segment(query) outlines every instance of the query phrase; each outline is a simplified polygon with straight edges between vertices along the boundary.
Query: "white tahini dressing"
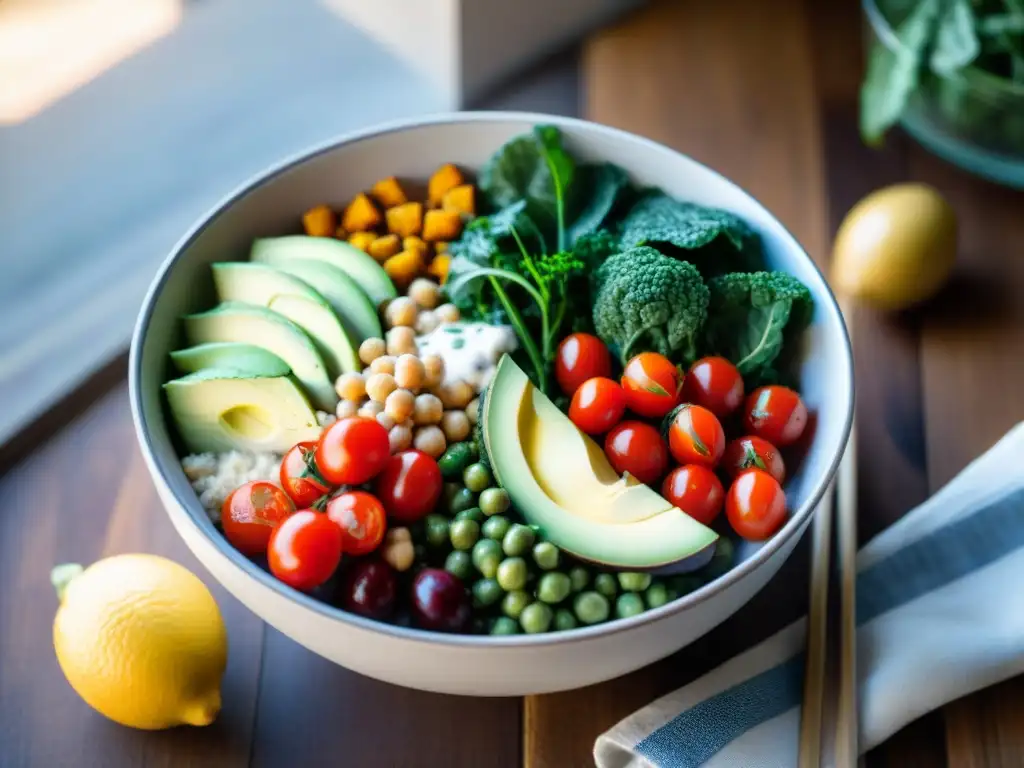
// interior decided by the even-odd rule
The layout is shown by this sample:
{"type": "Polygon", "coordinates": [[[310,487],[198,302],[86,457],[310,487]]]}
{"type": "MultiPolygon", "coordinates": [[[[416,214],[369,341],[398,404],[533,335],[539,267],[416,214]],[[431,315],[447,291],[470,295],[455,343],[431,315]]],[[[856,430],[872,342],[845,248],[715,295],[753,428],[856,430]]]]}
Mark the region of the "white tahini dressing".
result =
{"type": "Polygon", "coordinates": [[[444,361],[446,383],[458,380],[466,381],[479,391],[488,383],[502,355],[516,350],[518,345],[514,330],[509,326],[492,325],[485,323],[456,322],[443,324],[431,332],[416,338],[419,355],[438,354],[444,361]]]}

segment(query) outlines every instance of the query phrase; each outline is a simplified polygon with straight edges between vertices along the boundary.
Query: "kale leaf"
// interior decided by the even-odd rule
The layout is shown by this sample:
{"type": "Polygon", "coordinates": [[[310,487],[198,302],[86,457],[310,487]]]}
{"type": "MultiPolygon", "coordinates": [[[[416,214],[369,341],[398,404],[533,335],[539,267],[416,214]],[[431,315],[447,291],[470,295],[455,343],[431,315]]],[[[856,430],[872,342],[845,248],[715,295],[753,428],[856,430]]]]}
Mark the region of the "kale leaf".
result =
{"type": "MultiPolygon", "coordinates": [[[[607,223],[620,200],[628,193],[630,186],[629,177],[623,169],[611,163],[604,163],[596,165],[585,165],[580,168],[576,183],[589,192],[589,198],[578,212],[570,212],[575,213],[567,233],[567,246],[574,246],[581,237],[597,232],[607,223]]],[[[583,194],[576,194],[573,199],[581,199],[583,194]]]]}

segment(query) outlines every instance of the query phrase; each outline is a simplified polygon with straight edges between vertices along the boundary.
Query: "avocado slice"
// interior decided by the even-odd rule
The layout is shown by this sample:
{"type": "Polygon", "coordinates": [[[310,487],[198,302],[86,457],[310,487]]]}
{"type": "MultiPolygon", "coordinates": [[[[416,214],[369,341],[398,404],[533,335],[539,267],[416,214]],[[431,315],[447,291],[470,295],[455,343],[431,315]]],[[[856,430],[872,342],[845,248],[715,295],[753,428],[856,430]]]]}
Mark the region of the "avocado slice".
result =
{"type": "Polygon", "coordinates": [[[312,286],[322,294],[340,320],[350,336],[360,343],[366,338],[383,337],[382,326],[375,306],[359,285],[341,269],[326,262],[294,257],[294,251],[270,252],[263,263],[297,278],[312,286]]]}
{"type": "Polygon", "coordinates": [[[714,553],[718,535],[669,503],[652,489],[630,477],[619,477],[596,442],[576,428],[535,386],[507,354],[500,362],[488,390],[481,421],[484,441],[496,479],[508,491],[513,503],[528,522],[539,527],[545,537],[560,548],[582,559],[622,569],[657,569],[678,574],[705,566],[714,553]]]}
{"type": "Polygon", "coordinates": [[[349,336],[323,296],[311,286],[299,279],[267,265],[242,262],[224,262],[211,265],[215,287],[220,301],[234,301],[263,306],[284,316],[301,327],[315,343],[327,365],[329,374],[336,377],[342,373],[359,371],[358,342],[349,336]]]}
{"type": "Polygon", "coordinates": [[[181,437],[188,449],[193,452],[225,452],[230,450],[283,453],[298,442],[318,439],[320,431],[315,413],[296,381],[289,375],[255,376],[236,370],[209,368],[165,383],[164,387],[172,415],[181,437]]]}
{"type": "Polygon", "coordinates": [[[251,261],[267,263],[279,258],[298,258],[329,263],[343,271],[359,285],[376,308],[382,303],[397,296],[396,288],[381,266],[368,254],[343,241],[322,237],[294,235],[254,240],[250,255],[251,261]]]}
{"type": "Polygon", "coordinates": [[[289,366],[315,406],[326,411],[333,411],[338,399],[324,362],[312,341],[300,327],[282,315],[263,307],[236,302],[225,302],[209,311],[183,317],[185,334],[189,344],[204,344],[210,342],[239,342],[258,346],[278,356],[289,366]]]}
{"type": "Polygon", "coordinates": [[[282,376],[292,373],[290,367],[279,357],[271,352],[256,345],[236,342],[213,342],[190,347],[185,349],[172,351],[170,356],[176,367],[183,374],[194,373],[207,368],[228,369],[263,377],[282,376]]]}

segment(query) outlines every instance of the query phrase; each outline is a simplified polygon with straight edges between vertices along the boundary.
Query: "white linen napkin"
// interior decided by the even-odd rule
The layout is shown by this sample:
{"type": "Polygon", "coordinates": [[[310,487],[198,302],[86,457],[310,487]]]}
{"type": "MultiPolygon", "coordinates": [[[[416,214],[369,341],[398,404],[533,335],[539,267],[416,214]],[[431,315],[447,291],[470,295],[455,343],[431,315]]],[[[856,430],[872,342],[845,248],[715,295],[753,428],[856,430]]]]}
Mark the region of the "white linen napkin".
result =
{"type": "MultiPolygon", "coordinates": [[[[1024,426],[1022,422],[936,494],[868,543],[858,554],[857,600],[860,751],[867,751],[916,718],[966,694],[1024,672],[1024,508],[1024,426]]],[[[735,766],[791,768],[796,765],[804,667],[805,619],[801,619],[757,646],[628,717],[598,738],[593,752],[599,768],[682,768],[735,766]]]]}

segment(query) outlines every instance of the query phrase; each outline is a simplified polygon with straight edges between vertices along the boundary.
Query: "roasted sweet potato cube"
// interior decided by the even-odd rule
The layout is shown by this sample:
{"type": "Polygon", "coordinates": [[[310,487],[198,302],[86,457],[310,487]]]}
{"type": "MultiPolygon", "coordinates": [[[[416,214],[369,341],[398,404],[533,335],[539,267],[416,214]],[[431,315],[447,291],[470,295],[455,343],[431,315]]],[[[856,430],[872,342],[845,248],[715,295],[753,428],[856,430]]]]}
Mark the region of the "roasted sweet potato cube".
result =
{"type": "Polygon", "coordinates": [[[398,236],[393,234],[389,234],[384,236],[378,237],[370,243],[367,250],[370,255],[374,257],[377,261],[382,262],[398,253],[402,247],[398,236]]]}
{"type": "Polygon", "coordinates": [[[381,213],[367,195],[359,192],[353,199],[343,214],[342,225],[348,232],[362,232],[374,229],[379,226],[382,220],[381,213]]]}
{"type": "Polygon", "coordinates": [[[422,230],[423,222],[423,205],[419,202],[410,202],[388,209],[386,213],[388,231],[403,238],[414,235],[419,235],[422,230]]]}
{"type": "Polygon", "coordinates": [[[304,230],[308,236],[329,237],[333,236],[337,226],[337,218],[335,213],[328,205],[320,205],[306,211],[302,218],[304,230]]]}
{"type": "Polygon", "coordinates": [[[475,189],[473,185],[469,184],[463,184],[447,191],[442,198],[442,209],[447,210],[455,211],[468,216],[475,216],[475,189]]]}
{"type": "Polygon", "coordinates": [[[378,237],[375,232],[355,232],[348,238],[348,242],[357,248],[364,251],[368,251],[369,247],[378,237]]]}
{"type": "Polygon", "coordinates": [[[462,228],[462,217],[458,211],[438,209],[427,211],[424,218],[423,237],[427,242],[440,241],[450,241],[458,238],[462,228]]]}
{"type": "Polygon", "coordinates": [[[406,203],[408,199],[398,180],[393,176],[377,181],[371,189],[371,196],[382,206],[386,209],[398,206],[406,203]]]}
{"type": "Polygon", "coordinates": [[[446,282],[451,257],[447,254],[437,254],[427,267],[426,272],[437,279],[442,284],[446,282]]]}
{"type": "Polygon", "coordinates": [[[423,239],[418,236],[412,235],[414,236],[405,237],[402,242],[402,250],[415,250],[425,257],[429,250],[429,246],[423,239]]]}
{"type": "Polygon", "coordinates": [[[403,250],[386,260],[383,265],[385,271],[398,288],[404,289],[415,278],[421,273],[424,267],[423,255],[418,250],[403,250]]]}
{"type": "Polygon", "coordinates": [[[455,165],[449,163],[442,166],[430,177],[428,184],[428,198],[433,208],[441,205],[445,194],[450,190],[463,184],[464,180],[463,175],[455,165]]]}

